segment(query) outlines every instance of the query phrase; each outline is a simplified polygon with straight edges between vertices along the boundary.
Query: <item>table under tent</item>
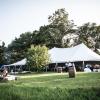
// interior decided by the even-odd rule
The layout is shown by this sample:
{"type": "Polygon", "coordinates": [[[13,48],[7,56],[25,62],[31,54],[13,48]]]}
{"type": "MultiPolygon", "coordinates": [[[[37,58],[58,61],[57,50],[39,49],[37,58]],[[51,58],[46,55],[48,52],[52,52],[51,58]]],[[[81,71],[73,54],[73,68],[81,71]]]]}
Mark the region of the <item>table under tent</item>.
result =
{"type": "Polygon", "coordinates": [[[49,50],[49,51],[51,62],[49,66],[49,70],[55,69],[55,68],[60,66],[61,67],[65,67],[66,69],[66,63],[70,62],[75,64],[76,69],[80,70],[78,69],[82,68],[80,69],[85,69],[83,68],[87,65],[85,64],[90,64],[94,65],[95,64],[99,64],[100,66],[100,55],[97,54],[90,49],[85,45],[83,44],[84,43],[80,44],[76,46],[68,48],[57,48],[55,47],[49,50]]]}

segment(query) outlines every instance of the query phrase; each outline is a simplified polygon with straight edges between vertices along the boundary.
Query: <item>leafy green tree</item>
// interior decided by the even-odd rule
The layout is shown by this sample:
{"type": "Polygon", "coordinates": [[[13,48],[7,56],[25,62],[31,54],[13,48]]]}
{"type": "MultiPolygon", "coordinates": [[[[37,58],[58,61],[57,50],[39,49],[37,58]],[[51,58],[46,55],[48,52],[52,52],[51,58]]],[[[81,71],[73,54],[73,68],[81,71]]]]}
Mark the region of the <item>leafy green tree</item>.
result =
{"type": "Polygon", "coordinates": [[[95,23],[88,23],[84,24],[84,25],[79,27],[77,33],[79,36],[79,41],[77,42],[82,43],[82,42],[85,43],[88,47],[93,48],[94,48],[95,44],[95,38],[97,34],[96,33],[97,27],[95,23]]]}
{"type": "Polygon", "coordinates": [[[41,45],[45,45],[49,48],[51,48],[55,46],[57,47],[61,47],[61,45],[58,40],[58,34],[60,33],[58,29],[51,25],[46,25],[48,26],[41,26],[39,30],[39,32],[36,37],[36,41],[38,41],[38,43],[36,44],[41,45]],[[55,35],[55,36],[54,37],[54,35],[55,35]]]}
{"type": "MultiPolygon", "coordinates": [[[[59,26],[57,27],[60,28],[61,31],[65,32],[72,28],[74,23],[73,24],[73,20],[68,20],[68,12],[65,12],[67,11],[63,8],[61,9],[56,10],[58,11],[54,11],[56,12],[52,14],[54,15],[50,15],[48,18],[48,21],[50,24],[51,25],[59,26]]],[[[64,34],[64,33],[63,32],[63,34],[64,34]]]]}
{"type": "Polygon", "coordinates": [[[32,45],[30,49],[28,50],[27,55],[27,65],[31,67],[32,68],[34,68],[38,70],[36,71],[41,71],[41,69],[42,69],[48,64],[50,60],[49,59],[48,48],[45,46],[39,46],[41,45],[36,46],[32,45]]]}
{"type": "Polygon", "coordinates": [[[50,46],[52,38],[50,35],[48,29],[49,31],[49,25],[45,26],[41,26],[39,30],[37,36],[36,34],[35,41],[36,45],[45,45],[50,48],[50,46]]]}
{"type": "Polygon", "coordinates": [[[100,50],[100,25],[96,27],[96,32],[95,32],[93,37],[95,38],[93,38],[95,42],[95,51],[97,51],[98,47],[100,50]]]}
{"type": "Polygon", "coordinates": [[[48,22],[50,23],[51,27],[50,26],[49,31],[51,35],[54,40],[54,43],[57,44],[59,45],[57,46],[63,47],[64,45],[62,42],[63,37],[67,34],[68,34],[71,29],[72,29],[74,25],[73,20],[69,20],[68,18],[68,14],[65,10],[64,8],[60,9],[56,10],[58,11],[54,11],[56,12],[52,14],[54,15],[50,15],[48,18],[48,22]]]}

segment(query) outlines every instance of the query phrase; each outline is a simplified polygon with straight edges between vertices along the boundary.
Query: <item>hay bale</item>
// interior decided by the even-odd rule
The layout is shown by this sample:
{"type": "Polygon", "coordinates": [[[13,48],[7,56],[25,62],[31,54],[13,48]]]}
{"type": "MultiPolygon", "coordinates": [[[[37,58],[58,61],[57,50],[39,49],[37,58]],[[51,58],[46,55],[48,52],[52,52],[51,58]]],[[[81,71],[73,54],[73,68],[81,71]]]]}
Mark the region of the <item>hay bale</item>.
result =
{"type": "Polygon", "coordinates": [[[72,67],[69,67],[68,74],[69,72],[69,78],[75,78],[76,70],[74,66],[70,66],[72,67]]]}

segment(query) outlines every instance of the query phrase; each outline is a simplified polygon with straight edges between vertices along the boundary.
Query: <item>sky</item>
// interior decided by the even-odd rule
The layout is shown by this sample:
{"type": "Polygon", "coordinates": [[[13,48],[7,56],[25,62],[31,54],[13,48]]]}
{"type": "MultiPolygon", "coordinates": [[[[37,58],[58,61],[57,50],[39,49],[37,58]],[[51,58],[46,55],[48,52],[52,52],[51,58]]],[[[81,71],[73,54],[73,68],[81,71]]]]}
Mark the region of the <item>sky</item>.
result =
{"type": "Polygon", "coordinates": [[[75,25],[80,26],[84,24],[84,23],[91,22],[91,23],[94,22],[98,24],[99,26],[100,22],[100,0],[0,0],[0,42],[4,41],[6,45],[6,46],[11,43],[11,41],[15,39],[15,37],[19,37],[22,33],[28,32],[30,31],[31,32],[35,30],[38,30],[40,26],[47,25],[48,23],[48,16],[53,14],[55,11],[56,10],[61,8],[65,8],[69,15],[69,20],[74,20],[75,25]]]}

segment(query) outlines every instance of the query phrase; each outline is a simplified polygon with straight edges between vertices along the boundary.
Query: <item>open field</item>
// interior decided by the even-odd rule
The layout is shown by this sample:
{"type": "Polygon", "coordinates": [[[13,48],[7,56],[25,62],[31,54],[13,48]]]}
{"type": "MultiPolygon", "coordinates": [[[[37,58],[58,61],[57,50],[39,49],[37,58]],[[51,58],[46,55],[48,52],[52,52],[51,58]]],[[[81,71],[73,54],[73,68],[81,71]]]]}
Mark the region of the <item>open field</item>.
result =
{"type": "Polygon", "coordinates": [[[50,73],[46,74],[38,74],[32,75],[34,74],[25,75],[21,75],[19,79],[16,81],[12,81],[4,83],[0,83],[0,100],[100,100],[100,73],[80,73],[76,75],[76,78],[68,78],[68,74],[66,73],[50,73]]]}

